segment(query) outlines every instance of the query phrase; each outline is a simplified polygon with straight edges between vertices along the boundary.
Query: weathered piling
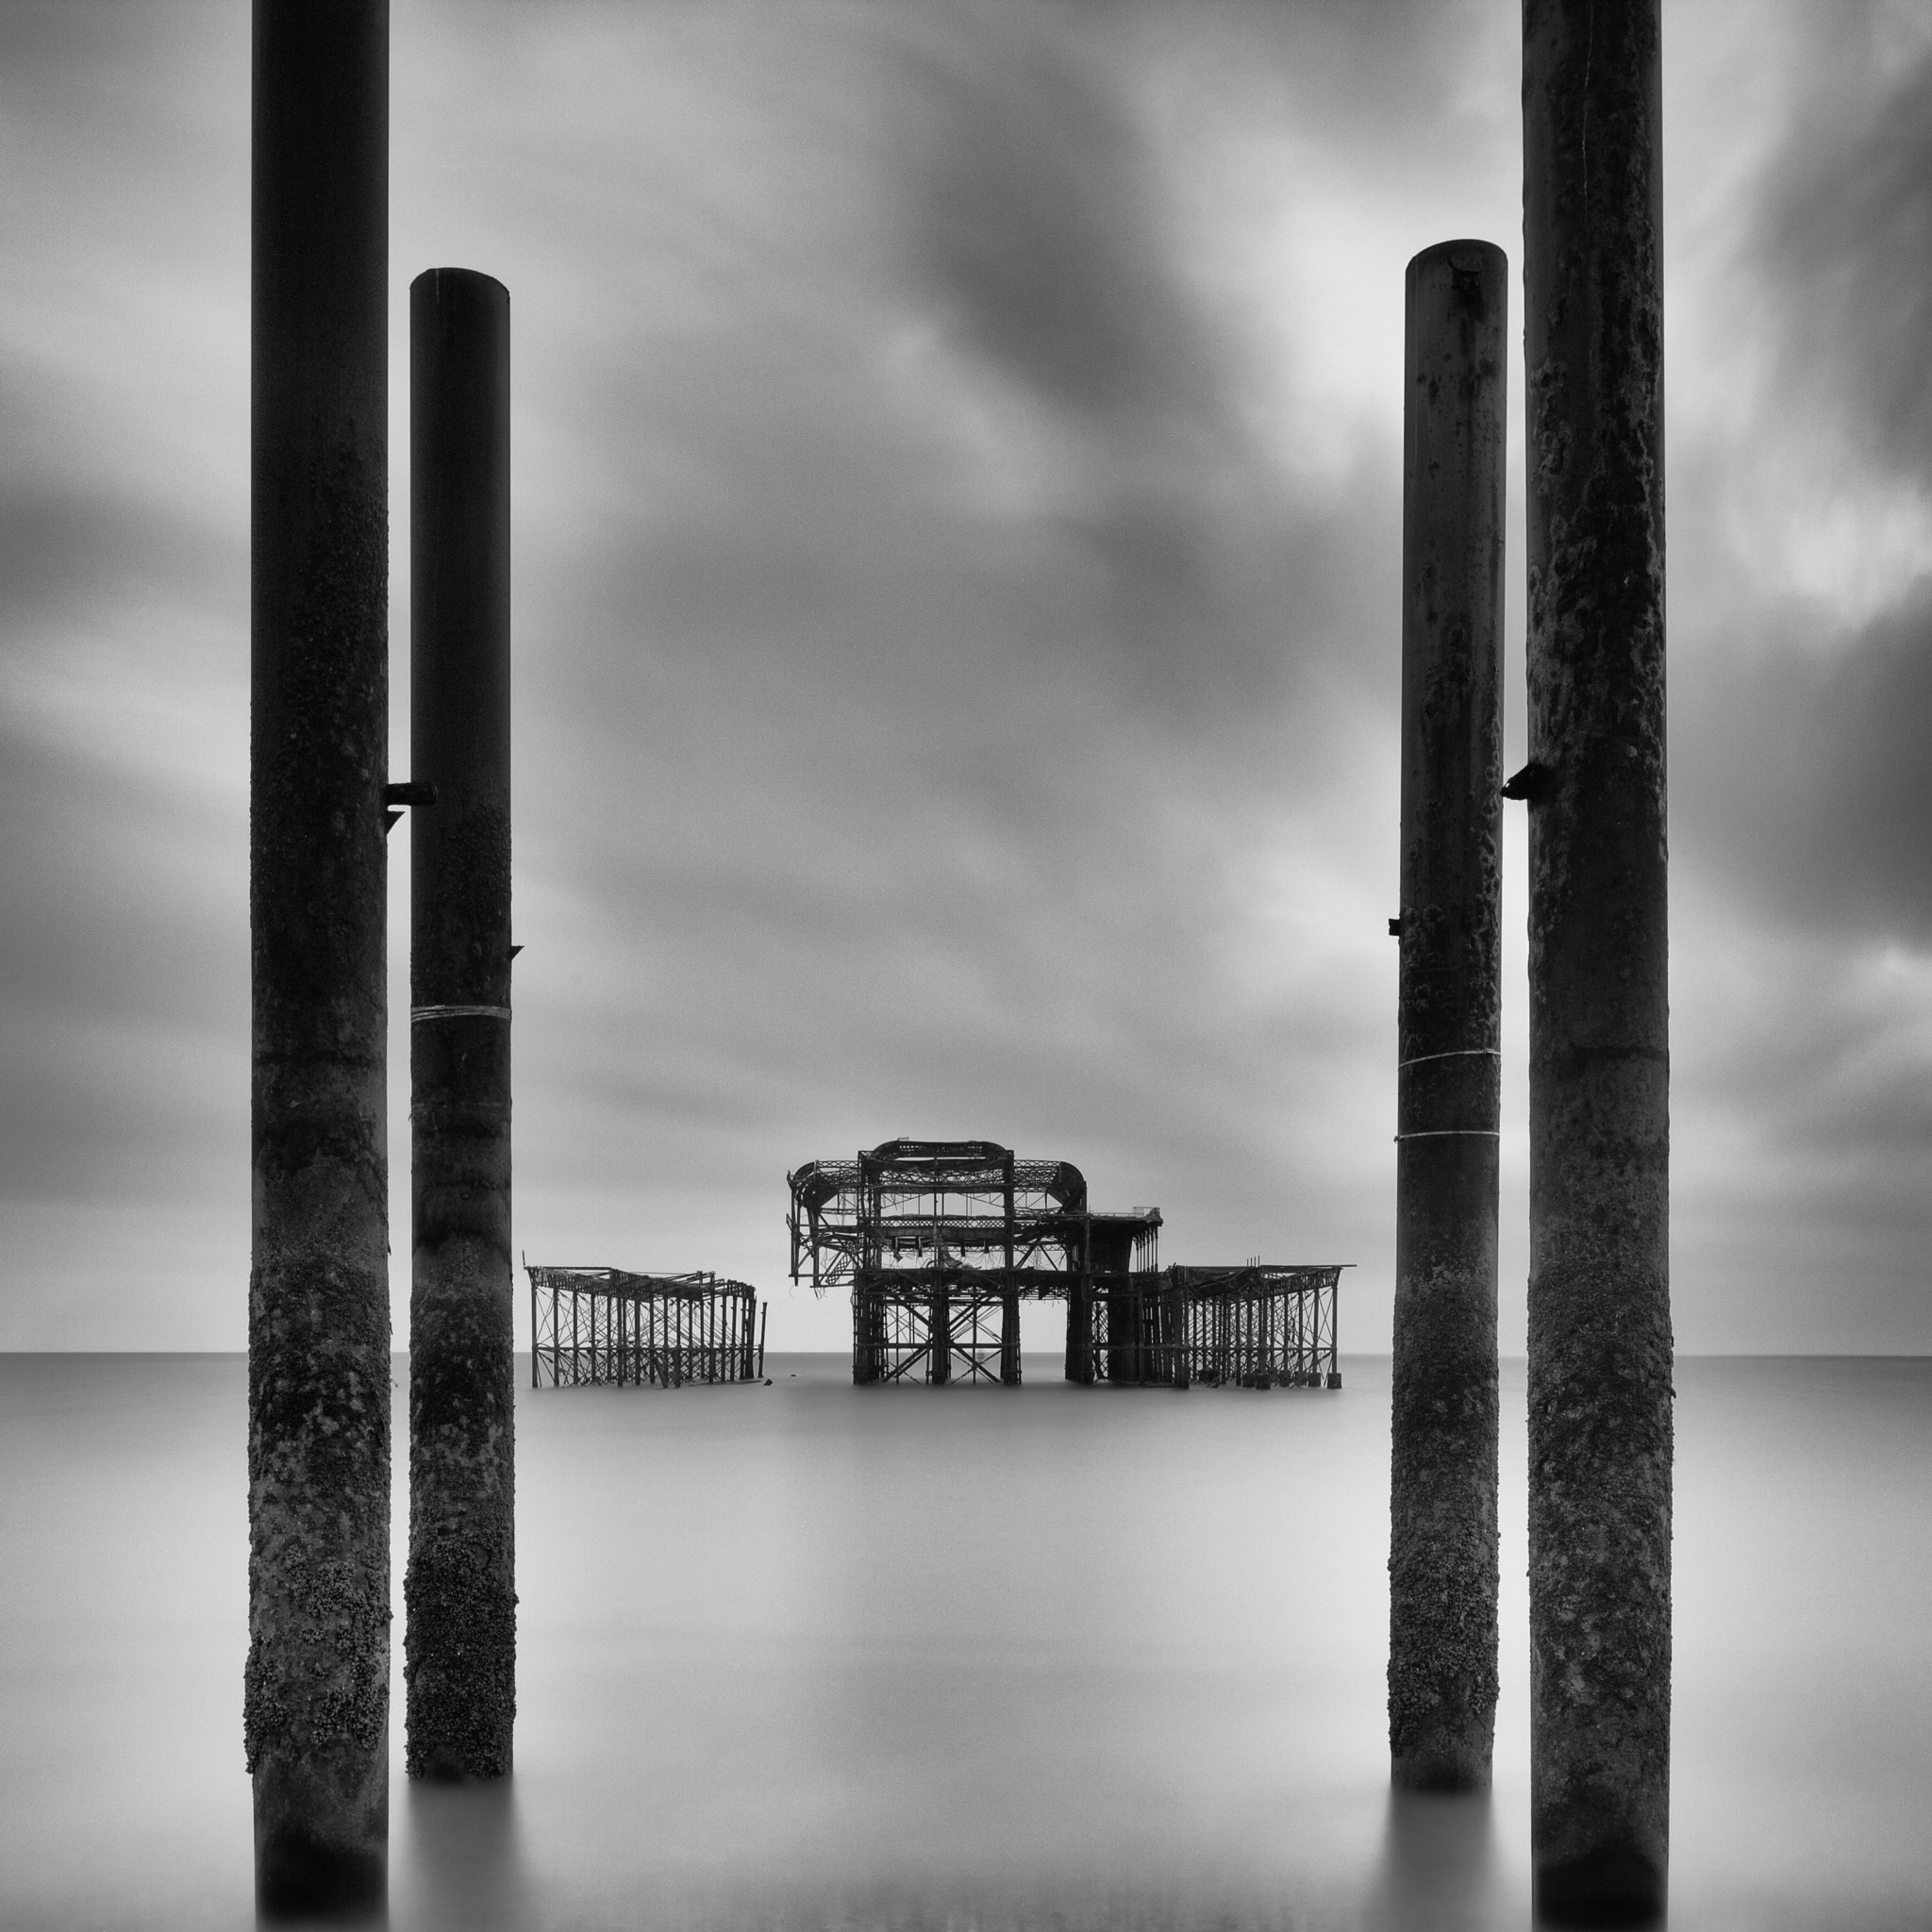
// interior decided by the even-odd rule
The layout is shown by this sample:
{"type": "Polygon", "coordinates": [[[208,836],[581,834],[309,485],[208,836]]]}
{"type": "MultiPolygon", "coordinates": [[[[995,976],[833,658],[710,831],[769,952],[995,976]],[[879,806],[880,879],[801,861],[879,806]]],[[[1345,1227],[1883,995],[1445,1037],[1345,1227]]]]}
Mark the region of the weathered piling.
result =
{"type": "Polygon", "coordinates": [[[409,1399],[410,1521],[406,1596],[407,1768],[412,1776],[449,1780],[503,1776],[510,1771],[515,1692],[510,1017],[509,300],[502,284],[474,271],[439,268],[411,283],[411,776],[430,798],[411,813],[411,1004],[412,1251],[409,1399]]]}
{"type": "Polygon", "coordinates": [[[1668,1073],[1659,0],[1525,0],[1524,21],[1525,354],[1527,384],[1529,766],[1510,791],[1528,799],[1530,885],[1530,1080],[1529,1485],[1533,1869],[1537,1909],[1553,1921],[1644,1923],[1662,1914],[1667,1880],[1672,1427],[1668,1270],[1668,1073]]]}
{"type": "Polygon", "coordinates": [[[1476,1790],[1489,1787],[1497,1683],[1497,1172],[1500,1040],[1501,640],[1505,497],[1507,257],[1490,242],[1457,240],[1426,250],[1408,263],[1407,283],[1396,1271],[1392,1366],[1390,1724],[1392,1781],[1407,1790],[1476,1790]]]}
{"type": "Polygon", "coordinates": [[[252,103],[251,653],[252,1259],[249,1296],[249,1650],[244,1681],[244,1749],[252,1776],[257,1896],[267,1916],[378,1908],[386,1886],[390,1579],[390,1323],[388,1319],[384,792],[387,777],[387,0],[255,0],[252,103]]]}

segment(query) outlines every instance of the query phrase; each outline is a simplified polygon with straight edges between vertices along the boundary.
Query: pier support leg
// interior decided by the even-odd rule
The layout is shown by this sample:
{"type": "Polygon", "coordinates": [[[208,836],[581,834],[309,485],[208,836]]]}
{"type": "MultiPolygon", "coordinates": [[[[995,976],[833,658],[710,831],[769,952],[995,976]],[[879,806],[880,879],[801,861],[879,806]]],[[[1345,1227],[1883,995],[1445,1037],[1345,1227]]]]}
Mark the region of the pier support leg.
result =
{"type": "MultiPolygon", "coordinates": [[[[509,301],[500,282],[468,270],[432,269],[411,284],[411,781],[435,794],[411,811],[411,1003],[412,1252],[409,1405],[409,1546],[406,1580],[407,1768],[410,1775],[448,1781],[506,1776],[511,1769],[515,1681],[510,977],[509,301]]],[[[621,1303],[612,1304],[607,1373],[622,1383],[627,1353],[621,1303]]]]}
{"type": "Polygon", "coordinates": [[[1528,798],[1530,890],[1529,1544],[1533,1890],[1541,1915],[1567,1923],[1647,1923],[1666,1903],[1671,1638],[1672,1346],[1668,1278],[1668,1074],[1659,0],[1525,0],[1524,70],[1529,741],[1528,798]]]}
{"type": "Polygon", "coordinates": [[[878,1378],[878,1352],[875,1345],[874,1324],[871,1316],[869,1297],[856,1285],[853,1291],[853,1381],[860,1387],[878,1378]]]}
{"type": "Polygon", "coordinates": [[[387,1262],[385,789],[388,778],[386,336],[388,22],[386,0],[255,0],[252,133],[252,508],[250,870],[252,982],[252,1259],[249,1291],[249,1647],[242,1701],[258,1907],[269,1917],[378,1910],[386,1890],[390,1583],[390,1332],[387,1262]]]}
{"type": "Polygon", "coordinates": [[[1076,1274],[1070,1282],[1067,1292],[1067,1321],[1065,1379],[1080,1384],[1091,1384],[1093,1379],[1091,1354],[1091,1306],[1090,1293],[1084,1278],[1076,1274]]]}
{"type": "Polygon", "coordinates": [[[1501,639],[1505,491],[1507,259],[1489,242],[1458,241],[1426,250],[1408,264],[1407,286],[1397,1208],[1392,1379],[1389,1711],[1392,1781],[1402,1790],[1464,1791],[1489,1788],[1497,1685],[1497,1171],[1500,1027],[1501,639]]]}
{"type": "Polygon", "coordinates": [[[1022,1375],[1019,1295],[1009,1290],[1002,1298],[1001,1379],[1004,1385],[1016,1387],[1021,1385],[1022,1375]]]}
{"type": "Polygon", "coordinates": [[[952,1335],[952,1307],[947,1286],[941,1281],[932,1291],[929,1305],[930,1348],[928,1361],[928,1381],[933,1386],[946,1386],[951,1378],[952,1335]]]}

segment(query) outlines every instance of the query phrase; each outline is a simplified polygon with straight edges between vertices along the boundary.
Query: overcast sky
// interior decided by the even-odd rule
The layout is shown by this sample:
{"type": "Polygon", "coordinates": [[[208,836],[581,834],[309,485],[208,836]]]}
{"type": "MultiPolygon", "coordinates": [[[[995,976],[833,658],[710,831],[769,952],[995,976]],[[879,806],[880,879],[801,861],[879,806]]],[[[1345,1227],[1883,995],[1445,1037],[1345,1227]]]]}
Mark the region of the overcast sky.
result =
{"type": "MultiPolygon", "coordinates": [[[[1344,1260],[1343,1348],[1387,1350],[1391,1292],[1402,289],[1410,255],[1457,234],[1493,239],[1521,267],[1518,9],[1512,0],[394,0],[392,88],[392,636],[407,668],[406,287],[428,265],[482,268],[512,291],[515,402],[517,1241],[535,1260],[720,1270],[773,1295],[772,1346],[844,1346],[848,1311],[785,1283],[785,1172],[897,1135],[985,1137],[1082,1167],[1097,1206],[1160,1205],[1164,1260],[1344,1260]]],[[[1924,0],[1665,0],[1674,1307],[1687,1350],[1932,1351],[1932,64],[1924,0]]],[[[241,1347],[247,1246],[247,17],[242,0],[8,0],[0,9],[0,761],[5,814],[1,1347],[241,1347]]],[[[1526,1252],[1522,818],[1509,808],[1503,1345],[1521,1351],[1526,1252]]],[[[1522,751],[1521,354],[1512,369],[1508,757],[1522,751]]],[[[408,1269],[406,1028],[391,1042],[395,1306],[404,1346],[408,1269]]],[[[392,841],[392,1008],[406,1012],[407,840],[392,841]]],[[[397,679],[392,772],[406,775],[407,691],[397,679]]]]}

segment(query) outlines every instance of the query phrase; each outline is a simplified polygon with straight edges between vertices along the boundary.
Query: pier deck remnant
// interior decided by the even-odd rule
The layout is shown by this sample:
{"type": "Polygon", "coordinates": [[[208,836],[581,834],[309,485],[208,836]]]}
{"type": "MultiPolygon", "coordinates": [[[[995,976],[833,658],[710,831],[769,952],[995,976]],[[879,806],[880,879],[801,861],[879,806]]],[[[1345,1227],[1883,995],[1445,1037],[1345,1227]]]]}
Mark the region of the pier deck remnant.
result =
{"type": "Polygon", "coordinates": [[[1142,1386],[1236,1385],[1250,1388],[1340,1388],[1337,1309],[1340,1274],[1348,1264],[1274,1264],[1252,1262],[1234,1266],[1182,1265],[1095,1281],[1091,1291],[1092,1319],[1091,1379],[1142,1386]]]}
{"type": "Polygon", "coordinates": [[[681,1274],[642,1274],[604,1267],[531,1266],[532,1387],[663,1386],[758,1380],[763,1374],[762,1308],[752,1287],[702,1271],[681,1274]]]}
{"type": "Polygon", "coordinates": [[[1505,488],[1507,260],[1492,243],[1455,240],[1417,254],[1407,273],[1402,657],[1402,741],[1396,1185],[1396,1279],[1392,1338],[1391,1611],[1388,1689],[1392,1781],[1407,1790],[1476,1790],[1490,1786],[1497,1682],[1498,1425],[1496,1307],[1501,976],[1501,678],[1505,488]]]}
{"type": "Polygon", "coordinates": [[[268,1917],[375,1910],[386,1892],[390,1624],[391,1347],[388,1280],[385,794],[388,785],[387,287],[388,11],[386,0],[255,0],[252,103],[251,634],[250,835],[252,1214],[248,1319],[249,1642],[242,1706],[258,1907],[268,1917]]]}
{"type": "Polygon", "coordinates": [[[1669,1171],[1660,0],[1524,0],[1523,76],[1527,490],[1529,765],[1509,790],[1528,802],[1530,1256],[1527,1331],[1533,1887],[1537,1910],[1551,1921],[1652,1922],[1664,1913],[1667,1883],[1671,1676],[1672,1344],[1668,1267],[1669,1171]]]}

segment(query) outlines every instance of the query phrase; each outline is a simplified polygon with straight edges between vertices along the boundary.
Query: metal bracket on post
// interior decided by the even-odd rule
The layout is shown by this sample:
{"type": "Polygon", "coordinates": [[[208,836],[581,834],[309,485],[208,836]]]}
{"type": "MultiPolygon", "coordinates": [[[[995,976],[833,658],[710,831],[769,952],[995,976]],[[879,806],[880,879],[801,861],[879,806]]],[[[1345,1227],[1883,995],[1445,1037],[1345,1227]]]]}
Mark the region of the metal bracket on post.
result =
{"type": "Polygon", "coordinates": [[[432,784],[408,781],[386,783],[381,795],[385,809],[384,836],[391,831],[402,816],[400,808],[414,807],[433,807],[436,802],[436,789],[432,784]]]}

